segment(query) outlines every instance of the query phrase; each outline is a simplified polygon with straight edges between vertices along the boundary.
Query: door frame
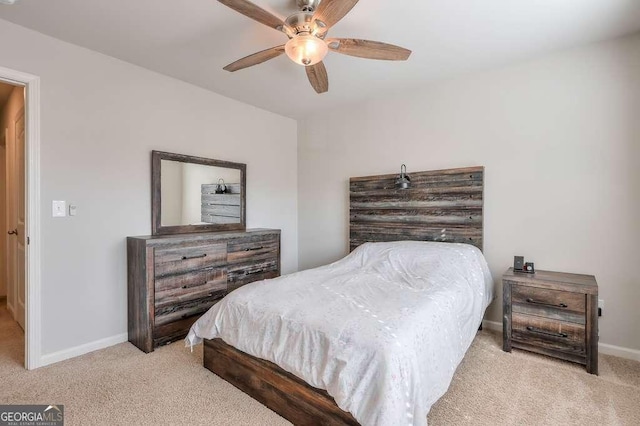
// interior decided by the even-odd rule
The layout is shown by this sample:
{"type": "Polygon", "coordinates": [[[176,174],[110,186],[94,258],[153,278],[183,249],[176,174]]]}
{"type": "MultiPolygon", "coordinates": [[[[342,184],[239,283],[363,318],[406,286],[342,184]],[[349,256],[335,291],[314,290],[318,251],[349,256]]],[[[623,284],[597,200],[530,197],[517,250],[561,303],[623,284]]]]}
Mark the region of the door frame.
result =
{"type": "Polygon", "coordinates": [[[26,174],[25,178],[26,202],[26,232],[28,240],[26,257],[25,286],[26,297],[25,314],[25,368],[29,370],[37,368],[41,365],[41,230],[40,175],[40,78],[34,75],[6,68],[0,66],[0,81],[11,84],[25,87],[25,142],[26,174]]]}

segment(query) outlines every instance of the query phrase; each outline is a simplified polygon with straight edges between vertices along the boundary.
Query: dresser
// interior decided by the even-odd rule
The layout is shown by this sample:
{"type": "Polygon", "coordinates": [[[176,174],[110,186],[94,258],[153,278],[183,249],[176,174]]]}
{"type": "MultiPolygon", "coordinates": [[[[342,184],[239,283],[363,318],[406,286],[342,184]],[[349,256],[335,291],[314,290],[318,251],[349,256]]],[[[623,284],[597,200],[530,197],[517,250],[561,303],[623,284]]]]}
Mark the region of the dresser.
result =
{"type": "Polygon", "coordinates": [[[594,276],[545,271],[538,271],[534,274],[515,272],[510,268],[503,276],[503,350],[509,352],[514,347],[586,365],[587,372],[598,375],[598,286],[594,276]]]}
{"type": "Polygon", "coordinates": [[[184,338],[192,325],[199,317],[228,293],[246,284],[256,281],[280,276],[280,230],[268,229],[254,229],[254,230],[156,236],[127,237],[128,272],[128,340],[147,354],[157,347],[184,338]]]}

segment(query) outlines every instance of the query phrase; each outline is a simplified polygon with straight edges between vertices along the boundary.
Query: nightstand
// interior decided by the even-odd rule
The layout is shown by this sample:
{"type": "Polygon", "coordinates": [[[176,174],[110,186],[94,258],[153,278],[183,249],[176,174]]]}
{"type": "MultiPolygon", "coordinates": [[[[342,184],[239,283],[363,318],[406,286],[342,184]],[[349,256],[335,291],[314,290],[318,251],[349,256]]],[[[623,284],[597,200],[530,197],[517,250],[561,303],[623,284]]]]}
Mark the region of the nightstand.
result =
{"type": "Polygon", "coordinates": [[[503,276],[503,351],[510,352],[512,347],[542,354],[586,365],[587,372],[598,375],[598,286],[594,276],[544,271],[538,271],[534,274],[515,272],[512,267],[503,276]]]}

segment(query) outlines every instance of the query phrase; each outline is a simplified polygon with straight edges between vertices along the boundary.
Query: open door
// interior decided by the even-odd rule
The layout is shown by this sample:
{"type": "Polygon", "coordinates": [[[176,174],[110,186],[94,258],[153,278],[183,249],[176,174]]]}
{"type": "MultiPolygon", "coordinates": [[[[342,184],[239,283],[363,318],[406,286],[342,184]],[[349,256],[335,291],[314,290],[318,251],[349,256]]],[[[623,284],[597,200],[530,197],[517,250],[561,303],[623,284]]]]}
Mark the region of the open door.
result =
{"type": "Polygon", "coordinates": [[[16,317],[15,319],[24,330],[25,328],[26,282],[26,226],[25,185],[25,124],[24,109],[23,107],[16,117],[15,122],[15,141],[16,145],[15,156],[16,185],[15,185],[17,205],[17,219],[16,252],[17,256],[16,286],[17,291],[16,298],[16,317]]]}
{"type": "Polygon", "coordinates": [[[14,320],[25,330],[26,278],[26,231],[25,180],[25,127],[24,108],[21,108],[16,116],[13,124],[14,136],[7,141],[7,170],[8,176],[7,199],[8,239],[7,244],[8,254],[7,270],[8,280],[7,293],[13,309],[14,320]]]}

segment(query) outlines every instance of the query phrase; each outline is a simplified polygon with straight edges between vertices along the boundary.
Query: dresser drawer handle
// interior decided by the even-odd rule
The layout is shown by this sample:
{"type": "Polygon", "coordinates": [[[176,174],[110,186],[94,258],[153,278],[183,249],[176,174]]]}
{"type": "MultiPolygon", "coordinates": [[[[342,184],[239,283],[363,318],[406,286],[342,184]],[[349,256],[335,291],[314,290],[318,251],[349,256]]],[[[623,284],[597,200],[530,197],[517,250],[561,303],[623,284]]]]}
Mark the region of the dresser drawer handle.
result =
{"type": "Polygon", "coordinates": [[[194,285],[186,285],[182,286],[182,289],[187,289],[193,287],[197,287],[205,285],[209,282],[207,281],[205,281],[205,282],[193,284],[194,285]]]}
{"type": "Polygon", "coordinates": [[[182,260],[188,260],[200,258],[203,258],[207,256],[206,252],[205,254],[192,256],[182,256],[182,260]]]}
{"type": "Polygon", "coordinates": [[[263,249],[264,247],[260,246],[262,247],[246,248],[245,251],[255,251],[263,249]]]}
{"type": "Polygon", "coordinates": [[[554,304],[553,304],[535,301],[534,299],[528,298],[526,300],[527,304],[528,303],[546,306],[557,307],[563,308],[567,308],[569,306],[564,303],[554,304]]]}
{"type": "Polygon", "coordinates": [[[259,274],[263,272],[262,270],[257,270],[259,271],[244,271],[244,274],[245,276],[259,274]]]}
{"type": "Polygon", "coordinates": [[[526,328],[528,331],[536,333],[550,336],[555,337],[567,338],[569,334],[563,333],[556,333],[548,332],[543,330],[539,330],[531,326],[527,326],[526,328]]]}

